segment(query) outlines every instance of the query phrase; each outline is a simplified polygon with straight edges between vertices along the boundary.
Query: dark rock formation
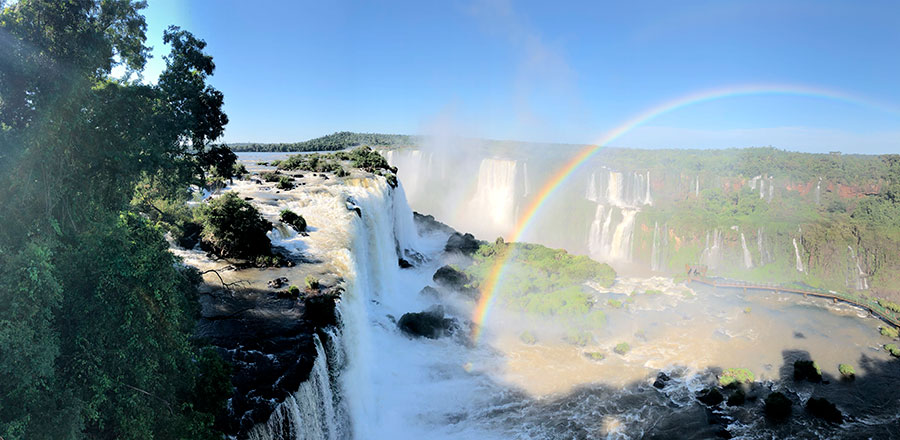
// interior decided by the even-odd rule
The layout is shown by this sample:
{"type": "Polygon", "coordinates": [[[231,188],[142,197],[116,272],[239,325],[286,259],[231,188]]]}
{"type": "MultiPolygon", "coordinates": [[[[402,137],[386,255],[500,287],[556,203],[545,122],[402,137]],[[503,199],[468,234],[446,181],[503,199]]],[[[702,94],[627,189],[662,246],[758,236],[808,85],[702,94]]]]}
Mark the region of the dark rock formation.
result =
{"type": "Polygon", "coordinates": [[[216,347],[223,358],[233,366],[232,382],[234,391],[228,411],[216,420],[216,426],[227,435],[243,439],[256,423],[265,423],[278,404],[299,388],[300,384],[308,379],[316,354],[314,337],[317,333],[324,341],[327,336],[321,329],[336,324],[335,299],[340,289],[330,289],[327,293],[298,300],[280,298],[274,292],[245,289],[224,294],[220,291],[204,295],[200,298],[202,314],[194,336],[216,347]]]}
{"type": "Polygon", "coordinates": [[[288,284],[289,280],[285,277],[281,277],[273,279],[267,282],[267,285],[269,288],[278,289],[288,284]]]}
{"type": "Polygon", "coordinates": [[[421,312],[405,313],[399,320],[397,324],[398,328],[406,334],[415,337],[424,337],[432,339],[436,339],[453,333],[458,326],[457,321],[452,318],[445,318],[444,312],[442,306],[436,306],[425,311],[421,312]]]}
{"type": "Polygon", "coordinates": [[[783,394],[779,392],[774,392],[765,398],[765,406],[764,408],[766,416],[775,421],[781,421],[787,419],[790,415],[792,411],[792,402],[783,394]]]}
{"type": "Polygon", "coordinates": [[[452,234],[456,232],[454,229],[447,225],[438,221],[431,215],[424,215],[417,212],[413,212],[414,218],[414,222],[420,235],[424,235],[430,233],[439,232],[447,234],[452,234]]]}
{"type": "Polygon", "coordinates": [[[400,268],[404,269],[413,267],[413,266],[410,262],[403,258],[398,258],[398,264],[400,268]]]}
{"type": "Polygon", "coordinates": [[[181,235],[178,237],[177,242],[180,247],[187,249],[192,249],[197,245],[201,238],[202,228],[199,224],[192,222],[185,222],[181,229],[181,235]]]}
{"type": "Polygon", "coordinates": [[[428,296],[433,298],[437,298],[441,295],[440,294],[438,290],[430,286],[426,286],[420,290],[419,294],[422,295],[428,296]]]}
{"type": "Polygon", "coordinates": [[[835,405],[824,398],[810,398],[807,402],[806,407],[806,411],[812,415],[832,423],[839,424],[843,423],[843,416],[841,412],[835,405]]]}
{"type": "Polygon", "coordinates": [[[667,374],[663,372],[659,372],[656,379],[652,385],[656,388],[661,389],[665,387],[670,378],[667,374]]]}
{"type": "Polygon", "coordinates": [[[465,288],[465,286],[469,281],[465,274],[449,265],[445,265],[438,269],[433,276],[433,281],[442,287],[459,290],[465,288]]]}
{"type": "Polygon", "coordinates": [[[810,360],[798,360],[794,362],[794,380],[800,381],[802,380],[806,380],[817,383],[822,381],[821,371],[815,362],[810,360]]]}
{"type": "Polygon", "coordinates": [[[697,394],[697,400],[705,405],[710,406],[714,406],[718,405],[724,401],[724,397],[718,389],[714,388],[710,389],[705,389],[701,391],[697,394]]]}
{"type": "Polygon", "coordinates": [[[727,406],[738,406],[743,405],[746,401],[746,394],[742,389],[738,389],[738,390],[731,394],[728,398],[726,402],[727,406]]]}
{"type": "Polygon", "coordinates": [[[475,253],[483,243],[476,239],[471,233],[461,234],[455,231],[448,239],[445,248],[445,252],[457,252],[469,256],[475,253]]]}

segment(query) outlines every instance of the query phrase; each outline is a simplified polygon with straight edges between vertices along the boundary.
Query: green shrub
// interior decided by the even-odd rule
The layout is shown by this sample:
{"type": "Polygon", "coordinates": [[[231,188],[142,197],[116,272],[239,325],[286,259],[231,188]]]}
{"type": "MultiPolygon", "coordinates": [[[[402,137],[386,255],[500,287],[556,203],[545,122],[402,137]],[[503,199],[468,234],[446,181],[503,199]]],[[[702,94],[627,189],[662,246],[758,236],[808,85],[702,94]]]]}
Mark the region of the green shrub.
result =
{"type": "Polygon", "coordinates": [[[307,290],[314,291],[318,290],[320,286],[319,280],[311,275],[307,275],[305,278],[305,282],[307,289],[307,290]]]}
{"type": "Polygon", "coordinates": [[[266,234],[272,229],[273,225],[262,217],[258,210],[249,203],[243,200],[235,192],[229,192],[221,196],[213,199],[207,204],[198,209],[197,216],[203,230],[201,236],[203,244],[216,254],[222,257],[233,257],[251,259],[261,256],[271,256],[271,243],[266,234]]]}
{"type": "Polygon", "coordinates": [[[607,302],[608,305],[614,308],[621,308],[623,305],[622,301],[615,299],[609,299],[607,302]]]}
{"type": "Polygon", "coordinates": [[[755,381],[755,376],[749,369],[743,368],[730,368],[723,371],[719,376],[719,385],[724,387],[735,385],[751,383],[755,381]]]}
{"type": "Polygon", "coordinates": [[[307,223],[305,219],[300,215],[295,213],[289,209],[281,210],[280,219],[282,222],[291,226],[298,232],[305,232],[307,228],[307,223]]]}
{"type": "Polygon", "coordinates": [[[624,355],[629,352],[631,348],[629,344],[625,342],[620,342],[622,343],[617,344],[614,349],[614,352],[620,355],[624,355]]]}
{"type": "Polygon", "coordinates": [[[243,163],[236,162],[233,166],[232,171],[232,175],[237,178],[241,178],[248,174],[248,172],[246,168],[243,163]]]}
{"type": "Polygon", "coordinates": [[[750,306],[743,308],[743,312],[746,314],[750,314],[752,310],[750,306]]]}
{"type": "Polygon", "coordinates": [[[881,328],[880,326],[880,331],[881,335],[894,339],[900,337],[900,331],[896,328],[892,327],[882,326],[881,328]]]}
{"type": "Polygon", "coordinates": [[[581,347],[589,344],[593,341],[593,337],[589,332],[583,331],[571,330],[565,335],[564,339],[571,344],[581,347]]]}
{"type": "Polygon", "coordinates": [[[293,185],[292,179],[286,176],[280,176],[276,185],[277,188],[281,190],[290,190],[294,188],[294,183],[293,185]]]}
{"type": "Polygon", "coordinates": [[[521,341],[526,344],[531,345],[535,344],[537,341],[537,339],[533,333],[529,331],[523,331],[519,336],[520,341],[521,341]]]}
{"type": "Polygon", "coordinates": [[[900,349],[894,344],[887,344],[883,346],[885,350],[895,357],[900,357],[900,349]]]}
{"type": "Polygon", "coordinates": [[[587,359],[594,361],[600,361],[604,359],[605,359],[605,355],[601,352],[585,352],[584,355],[587,359]]]}
{"type": "Polygon", "coordinates": [[[649,289],[644,292],[645,295],[660,295],[664,293],[663,291],[655,289],[649,289]]]}
{"type": "Polygon", "coordinates": [[[840,364],[839,367],[839,371],[841,375],[847,378],[851,378],[855,377],[855,371],[853,367],[851,365],[847,364],[840,364]]]}
{"type": "Polygon", "coordinates": [[[263,181],[272,183],[273,182],[279,182],[280,178],[284,177],[276,172],[265,172],[260,174],[260,177],[263,181]]]}
{"type": "Polygon", "coordinates": [[[299,296],[301,292],[298,286],[294,285],[290,285],[288,288],[288,293],[293,297],[299,297],[299,296]]]}

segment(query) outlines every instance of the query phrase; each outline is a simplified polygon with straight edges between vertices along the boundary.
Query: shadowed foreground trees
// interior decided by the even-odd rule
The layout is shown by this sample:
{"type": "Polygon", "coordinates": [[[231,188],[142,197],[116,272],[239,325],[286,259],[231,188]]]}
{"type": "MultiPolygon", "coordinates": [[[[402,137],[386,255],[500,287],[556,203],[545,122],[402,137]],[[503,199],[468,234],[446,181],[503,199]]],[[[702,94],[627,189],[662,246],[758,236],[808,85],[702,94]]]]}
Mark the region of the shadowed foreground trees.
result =
{"type": "Polygon", "coordinates": [[[197,315],[196,272],[180,265],[168,250],[161,229],[142,211],[150,206],[183,199],[187,185],[201,182],[208,169],[225,178],[234,154],[206,147],[222,134],[227,118],[222,111],[223,95],[205,83],[215,66],[204,50],[205,42],[174,26],[164,36],[173,49],[157,86],[109,76],[117,61],[133,72],[141,71],[146,60],[144,2],[127,0],[23,0],[9,4],[0,0],[0,238],[0,388],[0,436],[6,439],[133,438],[219,438],[212,426],[231,389],[227,365],[214,353],[189,340],[197,315]],[[133,204],[138,183],[144,199],[133,204]]]}

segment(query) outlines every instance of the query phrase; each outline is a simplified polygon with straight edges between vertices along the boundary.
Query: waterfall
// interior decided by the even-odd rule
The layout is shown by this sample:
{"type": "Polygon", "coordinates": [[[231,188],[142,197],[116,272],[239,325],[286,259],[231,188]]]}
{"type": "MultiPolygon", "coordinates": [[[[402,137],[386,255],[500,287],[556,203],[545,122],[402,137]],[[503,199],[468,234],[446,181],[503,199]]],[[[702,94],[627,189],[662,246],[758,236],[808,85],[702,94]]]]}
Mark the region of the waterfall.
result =
{"type": "Polygon", "coordinates": [[[623,219],[616,228],[610,246],[610,251],[609,255],[612,260],[630,261],[631,257],[631,243],[633,235],[633,227],[635,217],[638,211],[626,209],[622,211],[623,219]]]}
{"type": "Polygon", "coordinates": [[[601,236],[600,240],[602,252],[603,257],[609,254],[611,239],[609,232],[611,224],[613,211],[612,206],[608,212],[605,220],[602,227],[601,232],[601,236]]]}
{"type": "Polygon", "coordinates": [[[528,176],[528,172],[527,163],[523,161],[522,167],[523,165],[523,184],[524,188],[523,193],[523,197],[527,197],[530,193],[530,190],[528,176]]]}
{"type": "Polygon", "coordinates": [[[596,178],[596,173],[591,173],[590,180],[586,192],[586,199],[593,202],[599,202],[599,198],[598,193],[596,178]]]}
{"type": "Polygon", "coordinates": [[[328,356],[317,334],[313,336],[316,352],[316,357],[308,380],[300,384],[299,389],[284,400],[271,415],[267,423],[256,425],[247,436],[251,440],[328,440],[345,438],[347,433],[343,432],[342,425],[346,425],[345,420],[338,420],[338,412],[330,373],[328,366],[328,356]]]}
{"type": "Polygon", "coordinates": [[[858,290],[867,290],[868,286],[866,278],[866,274],[862,269],[860,264],[858,255],[850,245],[848,245],[849,259],[847,285],[858,290]]]}
{"type": "Polygon", "coordinates": [[[651,270],[654,271],[659,271],[660,267],[659,260],[659,251],[658,247],[659,237],[659,229],[658,222],[654,222],[654,231],[652,240],[651,257],[650,256],[651,270]]]}
{"type": "Polygon", "coordinates": [[[770,177],[768,189],[768,202],[772,203],[771,202],[774,196],[774,182],[773,184],[774,177],[770,177]]]}
{"type": "Polygon", "coordinates": [[[595,215],[590,227],[588,239],[588,246],[589,254],[596,259],[600,260],[605,253],[603,249],[603,234],[602,217],[604,210],[604,205],[597,204],[595,211],[595,215]]]}
{"type": "Polygon", "coordinates": [[[699,174],[696,178],[695,185],[695,197],[699,197],[699,181],[700,177],[699,174]]]}
{"type": "Polygon", "coordinates": [[[609,203],[615,206],[621,206],[626,205],[622,199],[623,191],[622,184],[622,173],[610,171],[608,180],[606,198],[609,203]]]}
{"type": "Polygon", "coordinates": [[[763,227],[759,227],[757,233],[757,246],[760,257],[759,265],[764,265],[773,262],[774,260],[768,247],[765,242],[763,227]]]}
{"type": "Polygon", "coordinates": [[[399,181],[397,187],[392,191],[391,202],[394,220],[393,224],[394,228],[394,236],[397,242],[396,244],[398,255],[402,255],[406,259],[410,259],[420,261],[422,257],[416,252],[418,236],[413,216],[412,211],[408,204],[403,185],[399,181]]]}
{"type": "Polygon", "coordinates": [[[707,232],[705,249],[701,253],[701,264],[705,264],[711,269],[717,269],[720,259],[720,255],[722,240],[722,232],[717,229],[714,229],[711,234],[707,232]],[[710,238],[712,235],[712,242],[710,245],[710,238]]]}
{"type": "Polygon", "coordinates": [[[484,159],[480,163],[475,192],[469,205],[469,212],[483,217],[482,226],[474,231],[477,235],[492,236],[508,232],[514,226],[517,195],[516,190],[516,161],[499,159],[484,159]]]}
{"type": "Polygon", "coordinates": [[[751,255],[747,246],[745,236],[743,232],[740,233],[743,253],[743,257],[744,263],[745,268],[749,269],[753,267],[751,255]]]}
{"type": "Polygon", "coordinates": [[[792,241],[795,252],[796,262],[796,270],[799,272],[803,272],[804,270],[802,262],[800,255],[798,246],[796,238],[793,238],[792,241]]]}
{"type": "Polygon", "coordinates": [[[759,197],[760,199],[764,199],[765,195],[765,189],[764,191],[766,181],[764,180],[766,179],[761,179],[759,182],[759,197]]]}
{"type": "Polygon", "coordinates": [[[647,205],[652,205],[652,200],[650,190],[651,192],[650,185],[650,172],[648,169],[647,173],[646,184],[646,193],[644,199],[644,204],[647,205]]]}

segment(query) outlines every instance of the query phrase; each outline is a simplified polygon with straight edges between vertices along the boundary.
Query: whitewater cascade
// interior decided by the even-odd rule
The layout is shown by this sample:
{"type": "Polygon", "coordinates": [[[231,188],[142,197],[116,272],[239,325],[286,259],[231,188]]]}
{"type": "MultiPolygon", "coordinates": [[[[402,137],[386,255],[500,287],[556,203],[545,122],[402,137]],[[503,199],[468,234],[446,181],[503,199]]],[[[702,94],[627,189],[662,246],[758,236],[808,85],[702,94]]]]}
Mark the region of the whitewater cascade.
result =
{"type": "Polygon", "coordinates": [[[743,232],[740,232],[743,255],[743,259],[745,268],[749,269],[753,267],[752,258],[748,248],[746,242],[745,236],[743,232]]]}
{"type": "Polygon", "coordinates": [[[792,241],[795,252],[796,262],[796,270],[799,272],[803,272],[804,270],[802,262],[800,255],[798,246],[796,238],[792,238],[792,241]]]}
{"type": "Polygon", "coordinates": [[[482,216],[482,225],[472,230],[478,235],[489,236],[506,233],[512,229],[516,221],[515,217],[518,197],[516,184],[517,170],[517,162],[512,160],[498,159],[482,159],[479,168],[475,192],[469,203],[469,212],[482,216]]]}
{"type": "Polygon", "coordinates": [[[613,261],[630,262],[632,257],[632,246],[634,230],[634,220],[641,206],[653,204],[650,186],[650,172],[642,173],[636,172],[626,173],[608,170],[591,174],[585,193],[585,198],[597,204],[595,215],[588,232],[588,248],[590,256],[599,261],[613,261]]]}
{"type": "Polygon", "coordinates": [[[666,269],[666,254],[668,247],[668,228],[667,224],[664,224],[661,231],[657,221],[655,222],[652,242],[650,268],[653,271],[660,271],[666,269]]]}
{"type": "Polygon", "coordinates": [[[815,192],[815,204],[820,206],[821,202],[821,186],[822,178],[820,177],[817,182],[815,192]]]}
{"type": "Polygon", "coordinates": [[[775,261],[770,250],[766,243],[763,227],[759,227],[757,233],[757,246],[760,257],[759,265],[764,265],[775,261]]]}
{"type": "Polygon", "coordinates": [[[721,254],[723,239],[722,231],[715,229],[711,232],[713,233],[707,232],[705,249],[701,253],[700,262],[711,269],[717,269],[721,259],[721,254]],[[710,240],[712,237],[712,243],[710,240]]]}
{"type": "Polygon", "coordinates": [[[699,197],[699,182],[700,178],[699,174],[696,178],[695,185],[695,189],[694,194],[695,192],[695,197],[699,197]]]}
{"type": "Polygon", "coordinates": [[[659,264],[658,260],[659,252],[658,246],[659,236],[659,229],[658,222],[654,222],[654,231],[652,241],[651,256],[651,260],[650,262],[652,271],[659,271],[659,264]]]}
{"type": "Polygon", "coordinates": [[[866,274],[862,269],[860,264],[858,255],[852,247],[848,244],[849,257],[847,285],[858,290],[867,290],[868,286],[866,278],[866,274]]]}

